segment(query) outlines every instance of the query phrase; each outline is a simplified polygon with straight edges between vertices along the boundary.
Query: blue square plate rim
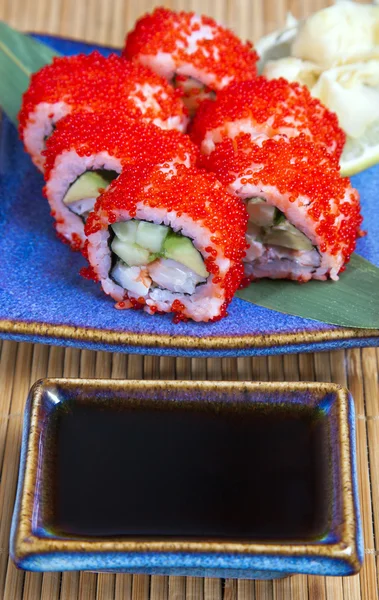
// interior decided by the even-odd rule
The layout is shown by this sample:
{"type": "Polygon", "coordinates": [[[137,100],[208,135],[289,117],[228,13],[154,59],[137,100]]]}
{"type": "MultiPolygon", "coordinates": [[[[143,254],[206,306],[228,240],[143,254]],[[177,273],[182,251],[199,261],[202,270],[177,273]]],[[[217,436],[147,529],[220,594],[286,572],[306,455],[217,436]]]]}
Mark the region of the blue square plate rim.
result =
{"type": "MultiPolygon", "coordinates": [[[[49,306],[49,286],[43,288],[42,301],[35,296],[29,306],[25,306],[26,296],[12,290],[5,266],[4,273],[0,273],[0,300],[2,291],[4,300],[0,305],[0,334],[2,338],[111,351],[182,356],[233,356],[282,354],[291,352],[314,351],[350,347],[379,345],[379,330],[343,328],[276,312],[236,299],[230,304],[229,317],[215,324],[184,323],[174,326],[170,316],[152,317],[138,311],[129,311],[124,323],[119,317],[120,311],[113,311],[108,298],[90,289],[90,282],[68,282],[65,290],[60,286],[52,286],[51,295],[59,293],[63,296],[71,287],[71,299],[67,297],[60,312],[55,305],[49,306]],[[69,313],[74,307],[75,294],[78,294],[81,312],[78,318],[69,313]],[[86,309],[86,301],[91,308],[86,309]]],[[[14,230],[15,235],[22,233],[25,244],[36,244],[36,232],[40,228],[43,241],[54,252],[62,272],[75,268],[75,276],[81,265],[79,256],[71,257],[67,248],[58,251],[58,242],[54,237],[45,202],[41,196],[42,179],[23,151],[13,126],[4,118],[0,143],[0,172],[5,184],[0,192],[0,230],[3,222],[9,225],[13,205],[6,201],[7,194],[16,204],[23,194],[38,195],[41,205],[37,209],[38,215],[14,230]],[[18,173],[12,173],[13,162],[21,165],[18,173]],[[24,190],[30,180],[32,191],[24,190]],[[31,232],[31,223],[36,228],[31,232]]],[[[379,266],[379,218],[375,218],[374,192],[375,182],[379,182],[379,165],[357,176],[353,182],[371,202],[366,208],[366,219],[370,216],[370,236],[359,241],[358,252],[379,266]]],[[[116,50],[64,38],[33,34],[37,38],[64,54],[88,53],[95,48],[106,55],[116,50]]],[[[16,265],[17,277],[30,285],[32,281],[38,281],[38,272],[27,277],[16,265]]],[[[28,270],[32,266],[29,261],[25,265],[28,270]]],[[[41,253],[35,256],[41,262],[41,253]]]]}

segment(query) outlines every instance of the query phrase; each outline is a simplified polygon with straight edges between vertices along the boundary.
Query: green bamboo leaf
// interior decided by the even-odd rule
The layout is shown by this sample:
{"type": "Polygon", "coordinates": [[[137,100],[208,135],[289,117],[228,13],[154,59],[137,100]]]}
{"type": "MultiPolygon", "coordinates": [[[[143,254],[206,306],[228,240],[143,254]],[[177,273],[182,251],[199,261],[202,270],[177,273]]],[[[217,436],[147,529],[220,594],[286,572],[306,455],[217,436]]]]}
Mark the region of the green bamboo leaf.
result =
{"type": "Polygon", "coordinates": [[[11,121],[17,126],[17,116],[21,105],[22,95],[28,87],[31,74],[52,61],[53,57],[60,54],[56,51],[24,34],[18,32],[2,22],[0,22],[0,105],[11,121]]]}
{"type": "Polygon", "coordinates": [[[236,292],[238,297],[258,305],[284,313],[320,321],[330,324],[356,328],[379,329],[379,268],[357,254],[353,254],[349,263],[337,282],[329,281],[322,282],[313,280],[305,284],[284,280],[275,280],[263,279],[257,282],[253,282],[248,288],[236,292]]]}

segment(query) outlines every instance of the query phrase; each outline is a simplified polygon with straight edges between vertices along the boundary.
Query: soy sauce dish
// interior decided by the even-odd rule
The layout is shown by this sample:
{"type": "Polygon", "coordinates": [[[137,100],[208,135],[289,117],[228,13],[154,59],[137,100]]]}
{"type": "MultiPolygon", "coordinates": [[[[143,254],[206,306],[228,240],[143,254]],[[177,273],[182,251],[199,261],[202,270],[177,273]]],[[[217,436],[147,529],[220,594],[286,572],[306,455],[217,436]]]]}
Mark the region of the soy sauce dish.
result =
{"type": "Polygon", "coordinates": [[[347,390],[330,383],[276,383],[84,380],[52,379],[37,382],[30,391],[25,416],[18,488],[11,533],[11,555],[18,568],[35,571],[82,570],[246,578],[277,578],[293,573],[345,576],[358,572],[364,555],[357,489],[353,400],[347,390]]]}

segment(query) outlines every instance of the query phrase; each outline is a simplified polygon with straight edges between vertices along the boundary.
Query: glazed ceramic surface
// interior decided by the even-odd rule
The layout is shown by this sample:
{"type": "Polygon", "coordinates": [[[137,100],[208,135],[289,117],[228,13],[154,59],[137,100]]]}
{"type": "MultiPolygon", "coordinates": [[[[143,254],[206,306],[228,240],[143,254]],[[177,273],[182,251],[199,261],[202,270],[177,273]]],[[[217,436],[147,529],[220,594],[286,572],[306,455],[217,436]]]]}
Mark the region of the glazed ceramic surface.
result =
{"type": "MultiPolygon", "coordinates": [[[[358,571],[363,560],[363,544],[358,501],[353,400],[347,390],[335,384],[305,383],[188,382],[174,381],[123,381],[54,379],[37,382],[30,392],[25,415],[18,488],[11,533],[11,556],[18,567],[32,571],[106,570],[138,573],[250,578],[278,578],[293,572],[323,575],[348,575],[358,571]],[[212,412],[212,420],[216,421],[225,409],[238,415],[260,410],[283,415],[286,410],[316,410],[327,433],[324,441],[327,487],[323,487],[326,519],[322,534],[315,538],[300,535],[290,541],[279,534],[256,542],[254,536],[236,535],[221,531],[215,536],[166,533],[162,530],[159,536],[140,530],[129,535],[118,535],[113,522],[113,536],[82,534],[66,529],[58,531],[51,525],[53,476],[46,476],[55,457],[47,432],[57,410],[69,411],[73,403],[84,403],[89,408],[116,411],[132,407],[141,414],[148,406],[156,411],[170,410],[177,414],[185,407],[201,417],[212,412]]],[[[244,499],[243,486],[238,492],[241,504],[244,499]]],[[[149,473],[145,468],[142,479],[149,481],[149,473]]],[[[191,476],[196,479],[200,472],[199,466],[191,476]]],[[[156,503],[156,499],[148,495],[147,502],[156,503]]],[[[140,450],[134,458],[141,464],[140,450]]],[[[247,458],[239,453],[241,462],[247,458]]],[[[59,439],[59,428],[55,433],[59,439]]]]}
{"type": "MultiPolygon", "coordinates": [[[[217,323],[209,324],[191,322],[174,324],[170,315],[152,317],[141,311],[118,311],[113,308],[113,301],[102,293],[99,286],[78,276],[85,260],[57,239],[46,199],[42,197],[43,178],[23,150],[15,128],[4,118],[2,125],[0,144],[0,256],[0,335],[5,338],[112,351],[192,356],[256,355],[311,351],[379,344],[379,330],[345,329],[272,311],[238,299],[233,300],[229,309],[229,316],[217,323]]],[[[361,192],[364,218],[370,234],[358,241],[358,253],[379,266],[379,206],[377,200],[377,190],[379,186],[379,165],[354,177],[353,184],[361,192]]],[[[36,36],[65,55],[91,51],[94,47],[86,44],[58,38],[36,36]]],[[[109,49],[100,48],[101,52],[108,54],[109,49]]]]}

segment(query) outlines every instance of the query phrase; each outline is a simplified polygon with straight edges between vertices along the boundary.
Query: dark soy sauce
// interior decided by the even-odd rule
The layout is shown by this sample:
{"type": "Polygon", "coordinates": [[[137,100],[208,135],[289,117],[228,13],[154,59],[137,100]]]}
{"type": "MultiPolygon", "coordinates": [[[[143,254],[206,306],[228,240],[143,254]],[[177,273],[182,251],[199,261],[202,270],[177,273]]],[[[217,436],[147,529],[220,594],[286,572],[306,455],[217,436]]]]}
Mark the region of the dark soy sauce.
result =
{"type": "Polygon", "coordinates": [[[205,408],[188,403],[155,404],[151,402],[138,403],[131,400],[123,403],[67,402],[56,407],[51,418],[47,442],[50,459],[49,475],[51,494],[43,519],[53,533],[83,536],[121,536],[237,539],[246,540],[308,540],[322,537],[328,527],[328,498],[330,494],[328,468],[325,452],[328,442],[326,418],[320,411],[302,406],[268,408],[261,405],[214,404],[205,408]]]}

